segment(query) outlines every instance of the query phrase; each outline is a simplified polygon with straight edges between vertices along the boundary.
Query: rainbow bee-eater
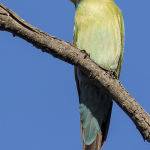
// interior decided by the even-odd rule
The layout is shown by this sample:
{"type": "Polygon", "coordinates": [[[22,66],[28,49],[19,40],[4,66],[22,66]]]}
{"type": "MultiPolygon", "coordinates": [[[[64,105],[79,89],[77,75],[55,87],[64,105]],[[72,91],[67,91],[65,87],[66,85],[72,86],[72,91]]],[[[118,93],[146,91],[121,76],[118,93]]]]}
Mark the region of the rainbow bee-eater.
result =
{"type": "MultiPolygon", "coordinates": [[[[123,58],[124,36],[124,28],[123,17],[120,10],[115,3],[114,0],[70,0],[74,3],[76,12],[75,14],[74,29],[74,46],[82,50],[85,50],[93,61],[105,70],[112,73],[117,78],[119,78],[120,71],[122,63],[123,58]]],[[[101,86],[101,88],[96,86],[88,77],[80,68],[76,67],[75,70],[75,76],[78,90],[80,107],[81,131],[83,142],[83,150],[100,150],[103,144],[106,139],[110,122],[112,107],[112,98],[110,94],[101,86]]]]}

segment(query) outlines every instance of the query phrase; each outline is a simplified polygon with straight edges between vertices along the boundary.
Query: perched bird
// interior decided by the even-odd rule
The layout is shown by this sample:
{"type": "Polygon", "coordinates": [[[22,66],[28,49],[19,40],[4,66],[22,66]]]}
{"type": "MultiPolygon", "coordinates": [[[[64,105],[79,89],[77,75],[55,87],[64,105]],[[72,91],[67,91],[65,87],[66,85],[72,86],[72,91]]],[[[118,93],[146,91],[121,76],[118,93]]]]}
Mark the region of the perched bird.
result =
{"type": "MultiPolygon", "coordinates": [[[[74,46],[82,50],[85,50],[89,55],[92,60],[101,67],[109,72],[109,71],[114,74],[116,78],[119,78],[120,71],[123,57],[124,37],[124,27],[123,18],[120,10],[115,3],[114,0],[71,0],[74,4],[76,9],[74,27],[74,46]]],[[[106,91],[103,87],[99,88],[93,84],[91,80],[87,76],[80,68],[76,67],[75,70],[75,75],[78,91],[79,96],[81,125],[81,130],[83,141],[83,150],[100,150],[103,144],[106,139],[110,122],[111,113],[112,109],[112,98],[106,91]]]]}

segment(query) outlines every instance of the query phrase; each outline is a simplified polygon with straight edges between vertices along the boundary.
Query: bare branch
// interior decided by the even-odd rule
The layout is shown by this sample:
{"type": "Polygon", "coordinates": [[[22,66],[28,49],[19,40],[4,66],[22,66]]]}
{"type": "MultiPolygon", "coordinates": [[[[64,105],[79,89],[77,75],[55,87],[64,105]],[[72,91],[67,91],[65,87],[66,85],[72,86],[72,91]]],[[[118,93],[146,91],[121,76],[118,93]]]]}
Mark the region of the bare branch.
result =
{"type": "Polygon", "coordinates": [[[144,110],[130,95],[121,84],[119,81],[111,77],[107,72],[102,69],[91,60],[85,53],[74,47],[70,44],[60,40],[45,33],[30,25],[11,11],[4,6],[0,4],[0,30],[5,31],[11,32],[12,34],[17,36],[27,41],[43,51],[52,55],[55,57],[60,59],[64,61],[77,66],[81,68],[91,79],[97,86],[104,86],[113,97],[115,102],[117,103],[132,120],[142,135],[144,139],[150,142],[150,115],[144,111],[144,110]]]}

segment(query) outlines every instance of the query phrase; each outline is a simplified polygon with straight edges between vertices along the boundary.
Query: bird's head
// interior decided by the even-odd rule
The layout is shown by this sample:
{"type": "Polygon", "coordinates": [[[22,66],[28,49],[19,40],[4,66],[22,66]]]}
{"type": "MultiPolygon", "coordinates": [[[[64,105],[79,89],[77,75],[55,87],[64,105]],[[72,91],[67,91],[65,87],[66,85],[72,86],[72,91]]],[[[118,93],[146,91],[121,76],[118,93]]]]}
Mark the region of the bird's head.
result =
{"type": "Polygon", "coordinates": [[[69,0],[75,5],[81,0],[69,0]]]}
{"type": "MultiPolygon", "coordinates": [[[[70,0],[73,4],[74,3],[75,6],[77,4],[81,1],[83,0],[70,0]]],[[[111,0],[109,1],[113,1],[115,0],[111,0]]]]}

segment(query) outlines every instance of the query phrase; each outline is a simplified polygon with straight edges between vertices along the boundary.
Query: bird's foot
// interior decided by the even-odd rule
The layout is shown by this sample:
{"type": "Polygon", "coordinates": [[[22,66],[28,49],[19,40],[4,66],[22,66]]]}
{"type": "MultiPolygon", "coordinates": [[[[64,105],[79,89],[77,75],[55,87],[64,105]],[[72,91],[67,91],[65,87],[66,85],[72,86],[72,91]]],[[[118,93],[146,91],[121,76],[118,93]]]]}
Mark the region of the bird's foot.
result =
{"type": "Polygon", "coordinates": [[[90,58],[90,55],[85,51],[87,50],[81,50],[82,53],[86,55],[84,55],[84,60],[86,58],[90,58]]]}
{"type": "Polygon", "coordinates": [[[114,71],[109,71],[107,70],[108,75],[112,78],[115,79],[117,79],[116,74],[114,71]]]}

